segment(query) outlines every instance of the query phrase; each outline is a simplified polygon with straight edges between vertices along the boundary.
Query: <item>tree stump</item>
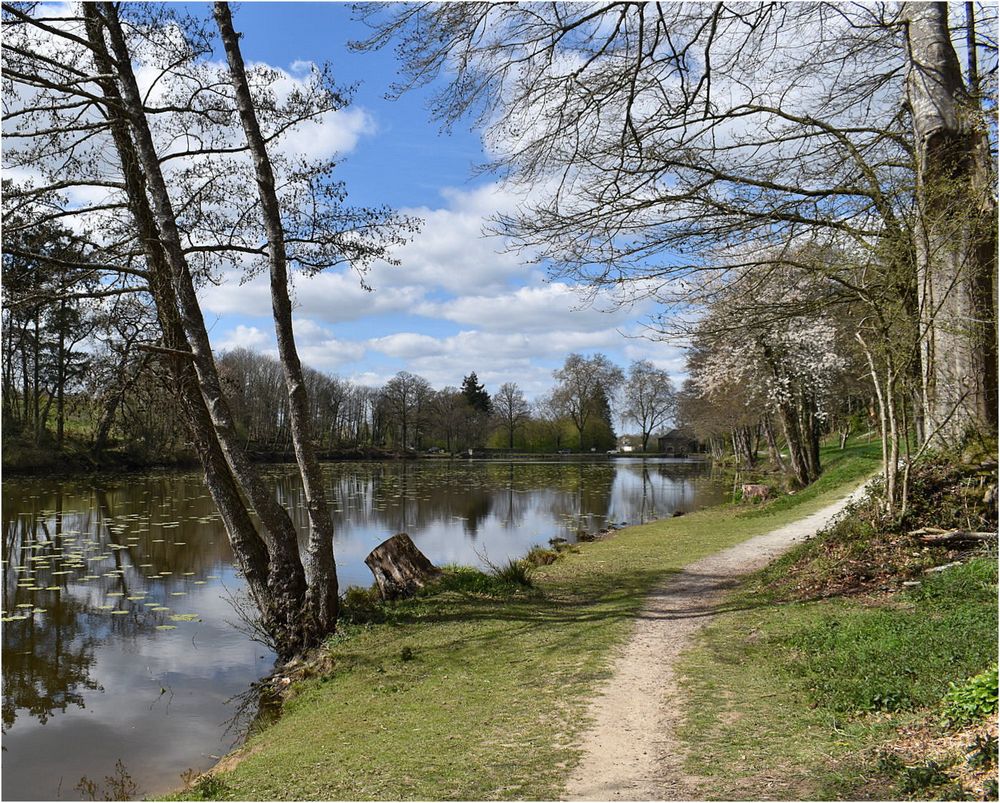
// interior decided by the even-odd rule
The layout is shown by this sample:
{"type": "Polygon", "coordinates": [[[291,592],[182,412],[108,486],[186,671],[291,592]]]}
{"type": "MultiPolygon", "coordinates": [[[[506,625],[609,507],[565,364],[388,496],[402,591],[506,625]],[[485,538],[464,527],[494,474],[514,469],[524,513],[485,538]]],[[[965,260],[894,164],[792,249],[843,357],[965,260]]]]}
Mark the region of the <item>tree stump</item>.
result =
{"type": "Polygon", "coordinates": [[[399,533],[386,540],[371,551],[364,561],[373,574],[381,596],[385,600],[395,599],[412,595],[425,586],[428,581],[438,577],[441,573],[417,547],[406,533],[399,533]]]}

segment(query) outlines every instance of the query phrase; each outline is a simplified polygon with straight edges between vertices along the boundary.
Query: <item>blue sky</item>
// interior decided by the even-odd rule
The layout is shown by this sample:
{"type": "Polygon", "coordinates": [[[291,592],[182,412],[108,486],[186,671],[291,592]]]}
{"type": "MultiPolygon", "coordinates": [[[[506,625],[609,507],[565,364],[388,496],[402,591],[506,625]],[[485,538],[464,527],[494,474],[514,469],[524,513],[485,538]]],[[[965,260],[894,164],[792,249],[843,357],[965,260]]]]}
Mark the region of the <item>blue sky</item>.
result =
{"type": "MultiPolygon", "coordinates": [[[[544,267],[525,264],[525,256],[509,252],[502,240],[483,236],[482,228],[492,215],[512,205],[513,197],[488,176],[473,177],[473,167],[483,159],[480,135],[466,125],[444,135],[429,118],[426,91],[411,93],[394,102],[384,99],[397,69],[393,51],[358,54],[345,47],[349,40],[364,37],[367,28],[352,19],[349,3],[245,3],[234,6],[234,24],[241,33],[244,58],[296,73],[296,62],[331,62],[339,83],[359,83],[353,106],[331,124],[340,129],[331,133],[343,157],[337,176],[346,181],[351,201],[360,205],[388,204],[424,219],[423,227],[412,243],[397,251],[400,267],[376,266],[367,280],[375,292],[365,294],[349,271],[296,280],[296,333],[304,363],[355,381],[379,384],[401,369],[424,375],[435,388],[460,384],[463,376],[474,370],[492,393],[504,381],[516,381],[532,399],[552,386],[551,372],[572,352],[603,352],[625,368],[632,359],[646,358],[679,377],[684,363],[678,347],[641,338],[641,319],[652,310],[582,307],[582,298],[567,283],[547,281],[544,267]]],[[[223,350],[240,344],[268,352],[275,346],[265,277],[243,284],[231,275],[222,286],[207,288],[202,298],[215,347],[223,350]]]]}

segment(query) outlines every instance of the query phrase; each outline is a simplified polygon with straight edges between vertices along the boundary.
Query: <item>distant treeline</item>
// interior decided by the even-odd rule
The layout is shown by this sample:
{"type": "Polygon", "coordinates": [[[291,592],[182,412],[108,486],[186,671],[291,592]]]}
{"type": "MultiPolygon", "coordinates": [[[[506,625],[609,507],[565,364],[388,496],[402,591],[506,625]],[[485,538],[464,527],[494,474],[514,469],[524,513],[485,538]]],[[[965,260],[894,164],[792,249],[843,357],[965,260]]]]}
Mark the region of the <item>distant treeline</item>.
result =
{"type": "MultiPolygon", "coordinates": [[[[531,403],[516,382],[505,382],[491,393],[471,370],[460,386],[434,389],[424,377],[402,370],[381,386],[368,386],[307,368],[305,374],[316,443],[321,454],[431,451],[464,452],[470,449],[495,448],[532,452],[605,451],[616,449],[615,410],[644,428],[646,440],[672,410],[673,390],[668,375],[646,362],[636,362],[627,377],[603,355],[589,357],[573,354],[555,374],[554,391],[531,403]]],[[[72,304],[73,316],[48,304],[37,315],[19,316],[17,307],[4,310],[3,430],[4,464],[9,468],[60,463],[60,459],[84,459],[96,465],[170,463],[193,458],[178,401],[155,346],[132,345],[119,338],[107,339],[94,349],[95,334],[109,322],[86,317],[72,304]]],[[[280,363],[273,357],[241,347],[222,353],[217,363],[239,432],[250,452],[274,457],[292,453],[287,397],[280,363]]]]}

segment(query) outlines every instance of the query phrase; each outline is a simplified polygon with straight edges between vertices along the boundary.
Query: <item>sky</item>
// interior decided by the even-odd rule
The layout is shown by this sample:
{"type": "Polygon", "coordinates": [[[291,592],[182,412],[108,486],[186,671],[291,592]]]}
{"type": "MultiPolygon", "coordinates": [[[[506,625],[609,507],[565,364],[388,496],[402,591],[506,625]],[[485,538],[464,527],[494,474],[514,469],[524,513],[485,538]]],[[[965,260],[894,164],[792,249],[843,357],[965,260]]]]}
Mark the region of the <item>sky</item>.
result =
{"type": "MultiPolygon", "coordinates": [[[[514,208],[515,198],[490,176],[476,175],[474,169],[484,158],[480,133],[467,125],[443,134],[429,117],[427,89],[391,102],[384,97],[396,75],[397,63],[391,49],[373,53],[351,53],[345,43],[365,36],[366,27],[352,19],[350,3],[244,3],[233,6],[235,29],[244,33],[241,43],[246,61],[266,63],[295,75],[309,62],[330,62],[340,84],[358,83],[354,103],[317,133],[296,140],[307,152],[335,148],[341,156],[336,176],[346,182],[350,201],[359,205],[389,205],[424,221],[411,242],[395,251],[399,266],[376,265],[364,279],[373,290],[367,293],[349,269],[295,279],[295,331],[302,361],[313,368],[361,383],[379,385],[401,369],[420,374],[436,388],[456,386],[473,370],[492,394],[504,382],[516,382],[531,400],[553,387],[552,373],[570,353],[603,353],[624,368],[634,359],[647,359],[671,373],[678,385],[683,372],[683,352],[679,346],[643,338],[642,320],[655,310],[643,305],[620,310],[608,302],[586,305],[578,289],[562,281],[548,281],[544,265],[528,264],[531,255],[514,253],[501,238],[483,234],[492,215],[514,208]]],[[[265,353],[275,349],[266,276],[242,284],[239,276],[228,275],[220,285],[207,287],[200,296],[215,349],[245,346],[265,353]]]]}

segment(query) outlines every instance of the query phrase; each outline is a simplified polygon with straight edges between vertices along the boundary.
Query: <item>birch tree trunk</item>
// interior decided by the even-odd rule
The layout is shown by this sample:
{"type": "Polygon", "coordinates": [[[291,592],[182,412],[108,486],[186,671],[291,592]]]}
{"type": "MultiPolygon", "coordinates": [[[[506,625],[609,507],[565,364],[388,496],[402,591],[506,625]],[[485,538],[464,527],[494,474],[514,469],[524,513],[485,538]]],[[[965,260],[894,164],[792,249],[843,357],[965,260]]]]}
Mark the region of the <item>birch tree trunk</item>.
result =
{"type": "Polygon", "coordinates": [[[306,585],[295,532],[290,518],[257,475],[237,439],[235,427],[222,391],[192,280],[181,247],[174,216],[132,68],[130,54],[113,3],[82,4],[88,32],[102,75],[115,77],[99,81],[112,109],[120,112],[113,128],[115,142],[128,184],[129,201],[150,266],[150,282],[168,347],[178,351],[177,373],[185,410],[210,488],[256,601],[260,604],[263,624],[281,657],[288,657],[311,645],[309,632],[303,632],[302,614],[306,585]],[[264,526],[264,544],[248,515],[240,492],[245,491],[264,526]]]}
{"type": "Polygon", "coordinates": [[[246,71],[228,4],[218,1],[214,6],[214,14],[225,49],[239,114],[252,157],[268,242],[271,299],[277,344],[288,397],[290,432],[306,499],[309,522],[307,611],[320,637],[335,630],[339,597],[333,547],[334,528],[324,493],[322,473],[312,440],[309,404],[305,379],[295,344],[293,327],[284,232],[272,165],[255,110],[246,75],[246,71]]]}
{"type": "Polygon", "coordinates": [[[996,311],[993,284],[996,271],[997,210],[991,174],[987,128],[978,104],[966,89],[957,55],[950,39],[947,3],[906,3],[905,13],[908,59],[907,91],[914,129],[917,161],[917,193],[919,212],[917,231],[917,264],[922,342],[922,384],[926,418],[925,437],[944,447],[956,445],[971,430],[994,434],[996,429],[997,381],[996,311]]]}
{"type": "MultiPolygon", "coordinates": [[[[129,204],[147,260],[150,290],[154,300],[165,346],[176,355],[169,358],[168,363],[195,448],[205,472],[206,482],[223,519],[241,569],[245,576],[252,596],[261,609],[265,626],[269,623],[271,612],[267,583],[269,559],[267,548],[257,533],[234,480],[214,437],[214,430],[191,363],[182,353],[189,350],[176,314],[176,306],[169,280],[169,271],[157,242],[155,226],[145,193],[145,186],[125,120],[119,117],[111,120],[111,131],[120,158],[129,204]]],[[[85,27],[101,77],[97,80],[109,102],[120,102],[118,92],[110,78],[112,63],[104,42],[102,22],[94,6],[84,5],[85,27]]]]}

